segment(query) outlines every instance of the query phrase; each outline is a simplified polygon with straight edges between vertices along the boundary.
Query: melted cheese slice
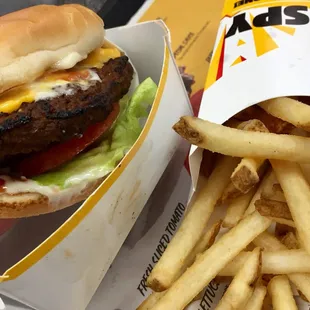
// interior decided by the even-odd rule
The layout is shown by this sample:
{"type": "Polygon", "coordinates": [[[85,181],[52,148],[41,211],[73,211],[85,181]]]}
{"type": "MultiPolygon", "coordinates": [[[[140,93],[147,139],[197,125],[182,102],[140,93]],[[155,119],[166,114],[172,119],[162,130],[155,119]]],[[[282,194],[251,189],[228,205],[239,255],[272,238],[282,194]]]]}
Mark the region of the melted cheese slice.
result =
{"type": "Polygon", "coordinates": [[[101,68],[105,62],[106,62],[110,59],[120,57],[121,55],[120,51],[116,48],[110,45],[105,47],[99,48],[90,53],[87,58],[79,63],[72,69],[63,71],[45,74],[45,75],[31,84],[23,87],[20,87],[7,91],[0,96],[0,113],[11,113],[19,109],[23,102],[29,103],[38,100],[56,97],[63,94],[70,95],[72,91],[67,86],[67,84],[76,84],[87,89],[91,80],[100,80],[96,73],[88,68],[101,68]]]}
{"type": "Polygon", "coordinates": [[[92,67],[101,68],[103,64],[104,63],[108,61],[110,59],[116,58],[121,56],[121,55],[120,51],[116,48],[98,48],[89,54],[89,56],[78,64],[79,67],[92,67]]]}
{"type": "Polygon", "coordinates": [[[23,102],[30,102],[34,101],[35,95],[30,89],[24,88],[15,88],[17,89],[10,90],[6,92],[1,96],[0,97],[0,112],[5,113],[10,113],[16,110],[20,107],[23,102]]]}

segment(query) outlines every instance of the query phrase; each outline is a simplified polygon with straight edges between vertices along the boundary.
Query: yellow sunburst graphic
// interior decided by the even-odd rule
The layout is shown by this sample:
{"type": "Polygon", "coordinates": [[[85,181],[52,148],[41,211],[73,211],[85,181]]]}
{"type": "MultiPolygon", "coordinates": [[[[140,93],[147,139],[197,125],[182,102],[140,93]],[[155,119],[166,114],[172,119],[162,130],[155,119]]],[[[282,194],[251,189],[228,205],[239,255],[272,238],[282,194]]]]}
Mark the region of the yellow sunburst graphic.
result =
{"type": "MultiPolygon", "coordinates": [[[[278,48],[277,44],[269,34],[263,27],[255,27],[253,26],[252,30],[254,41],[257,57],[261,56],[269,52],[278,48]]],[[[272,26],[272,27],[292,36],[293,35],[295,34],[295,28],[287,26],[279,25],[277,26],[272,26]]],[[[250,16],[252,24],[253,24],[254,15],[253,17],[252,13],[250,16]]]]}
{"type": "Polygon", "coordinates": [[[236,65],[242,62],[246,61],[246,58],[242,57],[244,56],[239,56],[239,58],[238,56],[236,60],[235,58],[235,60],[231,65],[231,67],[236,65]]]}
{"type": "Polygon", "coordinates": [[[287,26],[279,25],[277,26],[272,26],[275,28],[288,34],[292,36],[295,34],[295,28],[287,26]]]}
{"type": "MultiPolygon", "coordinates": [[[[258,57],[273,50],[278,48],[278,46],[276,43],[268,33],[263,27],[253,27],[252,30],[255,45],[256,51],[256,53],[258,57]]],[[[251,16],[250,14],[252,25],[254,17],[251,13],[251,16]]]]}
{"type": "Polygon", "coordinates": [[[246,44],[243,40],[239,39],[238,44],[237,42],[237,46],[240,46],[246,44]]]}

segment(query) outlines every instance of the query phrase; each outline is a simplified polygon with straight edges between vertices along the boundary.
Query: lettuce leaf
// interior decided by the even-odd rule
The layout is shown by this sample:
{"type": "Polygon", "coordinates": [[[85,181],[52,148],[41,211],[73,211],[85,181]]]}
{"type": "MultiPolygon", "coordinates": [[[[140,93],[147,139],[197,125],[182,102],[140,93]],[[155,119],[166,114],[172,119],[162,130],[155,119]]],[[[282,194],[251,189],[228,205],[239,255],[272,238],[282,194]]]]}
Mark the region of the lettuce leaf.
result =
{"type": "Polygon", "coordinates": [[[146,78],[136,89],[130,99],[127,95],[120,100],[120,115],[107,135],[100,145],[88,151],[77,156],[72,160],[57,169],[38,176],[33,179],[42,185],[56,185],[62,188],[67,188],[85,181],[89,181],[104,177],[112,171],[133,145],[141,133],[143,126],[143,119],[147,117],[150,108],[156,95],[157,87],[151,78],[146,78]]]}

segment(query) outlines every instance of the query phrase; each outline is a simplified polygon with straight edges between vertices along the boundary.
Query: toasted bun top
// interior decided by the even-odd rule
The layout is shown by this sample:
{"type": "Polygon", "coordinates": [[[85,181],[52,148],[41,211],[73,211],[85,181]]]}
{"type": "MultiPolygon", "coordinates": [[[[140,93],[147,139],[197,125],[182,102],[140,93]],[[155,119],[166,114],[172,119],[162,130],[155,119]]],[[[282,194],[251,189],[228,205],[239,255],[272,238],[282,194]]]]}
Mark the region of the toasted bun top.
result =
{"type": "Polygon", "coordinates": [[[102,46],[104,39],[104,24],[100,17],[92,11],[85,7],[75,4],[58,6],[48,5],[41,5],[35,6],[8,14],[0,17],[0,93],[10,88],[33,81],[49,69],[54,70],[67,69],[72,67],[78,62],[87,57],[90,52],[96,48],[102,46]]]}

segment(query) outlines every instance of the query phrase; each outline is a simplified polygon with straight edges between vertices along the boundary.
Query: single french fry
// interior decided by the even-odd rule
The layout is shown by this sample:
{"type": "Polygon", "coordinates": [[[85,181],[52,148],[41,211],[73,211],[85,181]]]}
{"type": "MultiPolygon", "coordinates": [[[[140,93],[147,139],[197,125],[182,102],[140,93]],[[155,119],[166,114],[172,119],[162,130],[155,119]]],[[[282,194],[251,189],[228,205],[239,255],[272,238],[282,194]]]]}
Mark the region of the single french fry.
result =
{"type": "Polygon", "coordinates": [[[281,242],[289,249],[298,249],[300,248],[299,243],[294,233],[292,232],[288,232],[286,235],[281,238],[281,242]]]}
{"type": "Polygon", "coordinates": [[[290,123],[284,121],[278,118],[274,117],[266,112],[261,108],[257,105],[249,107],[235,115],[235,119],[240,121],[244,121],[252,119],[258,119],[263,122],[270,132],[279,134],[280,133],[290,133],[293,127],[290,123]]]}
{"type": "Polygon", "coordinates": [[[268,113],[275,117],[290,123],[297,127],[301,128],[307,131],[310,131],[310,106],[291,98],[285,97],[281,97],[268,100],[259,104],[259,106],[265,110],[268,113]]]}
{"type": "Polygon", "coordinates": [[[269,199],[278,201],[287,203],[282,189],[280,185],[281,184],[275,183],[270,187],[266,187],[262,192],[261,197],[265,199],[269,199]]]}
{"type": "Polygon", "coordinates": [[[145,299],[136,310],[151,310],[158,301],[164,296],[165,292],[165,291],[161,292],[154,292],[145,299]]]}
{"type": "MultiPolygon", "coordinates": [[[[290,250],[266,251],[262,252],[262,274],[282,274],[305,273],[310,273],[310,256],[303,250],[296,249],[298,250],[290,250]]],[[[219,274],[221,276],[235,276],[236,274],[245,263],[249,256],[251,252],[241,252],[238,256],[234,258],[231,262],[222,269],[219,274]]]]}
{"type": "MultiPolygon", "coordinates": [[[[276,237],[267,232],[263,233],[253,240],[253,243],[257,246],[262,248],[267,251],[274,251],[283,250],[287,249],[285,245],[280,242],[276,237]]],[[[296,287],[305,297],[308,300],[310,300],[310,275],[306,273],[290,273],[292,274],[288,274],[289,279],[296,287]]]]}
{"type": "Polygon", "coordinates": [[[289,208],[286,202],[282,202],[274,200],[266,199],[259,199],[255,202],[256,210],[263,216],[265,216],[275,218],[282,218],[288,220],[292,220],[292,216],[289,208]]]}
{"type": "Polygon", "coordinates": [[[243,308],[247,302],[250,298],[253,292],[253,284],[258,278],[260,274],[261,248],[257,248],[251,252],[243,267],[239,271],[234,278],[220,301],[215,309],[218,310],[226,310],[243,308]]]}
{"type": "Polygon", "coordinates": [[[169,288],[174,281],[175,281],[187,258],[201,237],[217,202],[226,186],[229,181],[229,177],[239,161],[235,158],[229,157],[223,157],[218,162],[212,173],[204,186],[197,194],[195,200],[187,213],[174,237],[171,241],[163,255],[152,271],[147,281],[149,287],[150,287],[155,291],[163,291],[169,288]]]}
{"type": "Polygon", "coordinates": [[[223,227],[227,227],[230,228],[235,226],[242,218],[246,209],[247,209],[256,191],[256,188],[251,189],[248,193],[236,198],[229,203],[227,209],[225,217],[223,221],[223,227]]]}
{"type": "Polygon", "coordinates": [[[194,264],[189,268],[186,271],[167,291],[167,292],[152,309],[154,310],[165,310],[169,309],[180,310],[190,303],[193,298],[208,285],[225,265],[230,261],[255,238],[269,227],[271,223],[271,221],[264,217],[260,216],[258,212],[255,212],[242,220],[233,228],[225,234],[196,260],[194,264]]]}
{"type": "Polygon", "coordinates": [[[264,159],[256,158],[243,158],[232,174],[231,177],[232,184],[234,185],[236,189],[243,193],[247,193],[259,182],[260,178],[258,172],[262,165],[265,161],[264,159]]]}
{"type": "Polygon", "coordinates": [[[254,290],[250,298],[246,304],[243,308],[243,310],[261,310],[263,306],[264,301],[267,291],[267,290],[266,286],[262,285],[259,285],[255,286],[254,290]]]}
{"type": "Polygon", "coordinates": [[[276,178],[275,175],[272,170],[269,170],[264,177],[262,181],[252,199],[246,211],[245,210],[244,216],[246,216],[250,214],[255,211],[256,207],[255,208],[255,203],[261,196],[261,194],[266,187],[272,187],[272,185],[276,182],[276,178]]]}
{"type": "Polygon", "coordinates": [[[272,160],[271,163],[274,170],[283,190],[292,216],[298,232],[302,244],[307,252],[310,253],[310,187],[302,173],[300,166],[297,164],[292,162],[278,161],[272,160]]]}
{"type": "Polygon", "coordinates": [[[268,291],[271,296],[272,300],[273,309],[276,310],[298,310],[296,303],[294,299],[292,290],[287,276],[277,276],[273,278],[270,282],[268,286],[268,291]]]}
{"type": "Polygon", "coordinates": [[[226,155],[240,157],[248,157],[284,160],[308,163],[310,162],[310,138],[287,135],[280,135],[269,133],[245,131],[231,128],[220,125],[204,120],[190,116],[185,116],[180,119],[180,121],[173,126],[174,130],[191,143],[205,149],[226,155]]]}

